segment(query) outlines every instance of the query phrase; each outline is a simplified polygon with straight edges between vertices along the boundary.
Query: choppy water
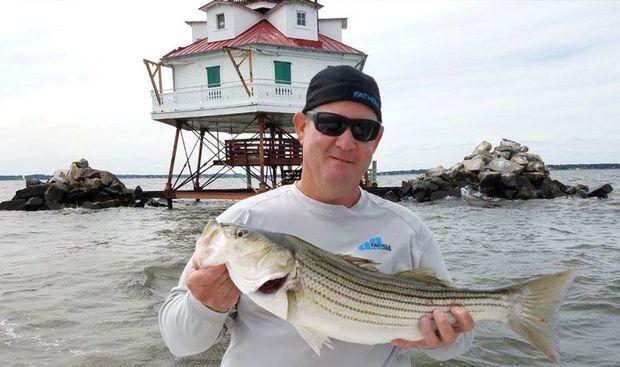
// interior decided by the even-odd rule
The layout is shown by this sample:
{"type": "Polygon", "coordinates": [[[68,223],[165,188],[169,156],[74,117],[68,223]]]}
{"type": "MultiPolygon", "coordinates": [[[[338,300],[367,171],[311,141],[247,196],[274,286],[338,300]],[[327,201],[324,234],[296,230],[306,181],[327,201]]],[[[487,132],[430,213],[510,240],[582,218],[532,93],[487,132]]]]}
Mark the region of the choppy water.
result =
{"type": "MultiPolygon", "coordinates": [[[[176,359],[168,352],[161,339],[157,326],[157,311],[168,291],[176,282],[183,265],[193,250],[193,243],[208,219],[214,217],[231,205],[229,201],[178,202],[173,212],[160,208],[115,208],[97,211],[77,209],[43,212],[0,212],[0,365],[5,366],[171,366],[217,365],[225,346],[225,342],[198,356],[176,359]]],[[[618,366],[620,359],[620,249],[619,241],[620,195],[615,191],[608,200],[570,198],[551,200],[510,202],[469,196],[432,203],[402,203],[418,214],[435,233],[451,273],[459,285],[482,287],[505,285],[529,276],[573,268],[579,271],[561,311],[559,332],[562,366],[618,366]]],[[[540,353],[536,352],[500,324],[479,325],[475,347],[459,359],[439,364],[418,353],[412,353],[415,366],[538,366],[551,365],[540,353]]],[[[552,176],[566,183],[585,183],[593,187],[608,182],[620,190],[620,170],[553,171],[552,176]]],[[[24,182],[0,181],[0,200],[8,200],[24,182]]],[[[145,189],[162,189],[161,180],[125,180],[129,187],[139,184],[145,189]]],[[[399,185],[402,176],[380,177],[382,185],[399,185]]],[[[239,179],[221,184],[237,184],[239,179]]]]}

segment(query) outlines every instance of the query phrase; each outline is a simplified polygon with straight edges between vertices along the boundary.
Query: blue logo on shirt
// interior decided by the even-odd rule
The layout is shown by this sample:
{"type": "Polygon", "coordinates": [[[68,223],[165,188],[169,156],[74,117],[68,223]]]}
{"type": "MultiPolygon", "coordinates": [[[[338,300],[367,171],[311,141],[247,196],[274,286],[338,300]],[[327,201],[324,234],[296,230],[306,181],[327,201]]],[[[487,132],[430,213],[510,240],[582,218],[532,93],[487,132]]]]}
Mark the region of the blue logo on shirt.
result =
{"type": "Polygon", "coordinates": [[[391,246],[387,244],[382,243],[382,241],[381,237],[374,237],[369,240],[363,243],[358,246],[358,249],[362,251],[365,250],[380,250],[391,251],[391,246]]]}
{"type": "Polygon", "coordinates": [[[353,98],[360,99],[368,102],[372,104],[376,108],[380,108],[380,105],[376,98],[364,92],[356,91],[353,94],[353,98]]]}

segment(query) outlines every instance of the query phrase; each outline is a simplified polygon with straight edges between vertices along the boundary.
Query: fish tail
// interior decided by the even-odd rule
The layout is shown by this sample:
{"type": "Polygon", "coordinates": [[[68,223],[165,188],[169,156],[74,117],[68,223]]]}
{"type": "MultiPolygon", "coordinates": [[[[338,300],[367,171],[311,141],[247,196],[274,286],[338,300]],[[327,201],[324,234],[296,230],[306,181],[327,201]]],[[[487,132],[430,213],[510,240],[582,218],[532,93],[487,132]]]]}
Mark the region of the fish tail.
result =
{"type": "Polygon", "coordinates": [[[567,290],[568,286],[576,276],[575,271],[567,270],[533,279],[510,287],[512,304],[508,316],[508,324],[511,329],[523,337],[536,348],[546,354],[551,361],[558,363],[559,359],[551,334],[556,324],[558,310],[567,290]]]}

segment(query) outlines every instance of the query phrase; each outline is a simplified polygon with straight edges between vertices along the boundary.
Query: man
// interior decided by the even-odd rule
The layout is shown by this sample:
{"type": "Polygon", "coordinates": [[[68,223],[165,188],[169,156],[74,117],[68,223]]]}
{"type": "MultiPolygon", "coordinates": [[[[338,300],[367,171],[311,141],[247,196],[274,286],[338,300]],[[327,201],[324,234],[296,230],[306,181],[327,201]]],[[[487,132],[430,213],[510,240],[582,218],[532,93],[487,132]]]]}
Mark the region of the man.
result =
{"type": "MultiPolygon", "coordinates": [[[[298,138],[303,147],[303,169],[300,181],[236,203],[217,218],[220,223],[243,223],[266,230],[292,234],[334,253],[345,253],[374,260],[382,272],[391,273],[419,267],[433,267],[438,278],[449,279],[440,251],[430,231],[410,210],[360,190],[359,183],[370,162],[383,134],[379,89],[373,78],[349,66],[337,66],[322,70],[310,82],[303,111],[294,115],[293,120],[298,138]]],[[[173,354],[181,356],[202,352],[215,343],[222,334],[225,326],[231,330],[231,341],[222,361],[222,366],[410,366],[408,349],[416,347],[435,359],[446,360],[465,352],[473,340],[473,321],[468,312],[458,306],[450,310],[458,325],[452,328],[445,313],[439,311],[421,318],[419,323],[424,339],[416,341],[395,339],[391,344],[364,345],[332,340],[334,349],[324,348],[318,357],[289,323],[260,308],[239,292],[230,279],[224,265],[198,270],[192,269],[189,261],[179,281],[160,310],[159,320],[163,338],[173,354]]]]}

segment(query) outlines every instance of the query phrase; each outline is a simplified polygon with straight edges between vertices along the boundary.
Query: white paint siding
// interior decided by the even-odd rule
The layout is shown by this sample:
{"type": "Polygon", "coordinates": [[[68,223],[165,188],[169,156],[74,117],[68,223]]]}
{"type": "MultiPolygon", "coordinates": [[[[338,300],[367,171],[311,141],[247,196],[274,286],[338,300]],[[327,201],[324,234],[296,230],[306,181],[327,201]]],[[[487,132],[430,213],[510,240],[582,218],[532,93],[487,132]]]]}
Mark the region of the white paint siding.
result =
{"type": "MultiPolygon", "coordinates": [[[[274,61],[291,62],[291,80],[293,84],[306,84],[319,71],[328,66],[343,65],[355,66],[361,59],[362,55],[350,55],[318,53],[314,51],[300,51],[281,49],[274,47],[261,46],[262,52],[253,52],[253,77],[256,82],[262,82],[275,83],[274,61]]],[[[173,70],[175,91],[198,89],[206,87],[207,82],[206,67],[220,66],[220,74],[222,86],[240,82],[239,78],[230,59],[227,54],[221,51],[217,51],[207,55],[193,58],[186,63],[174,65],[173,70]]],[[[247,60],[239,67],[245,80],[249,83],[249,64],[247,60]]],[[[240,60],[240,57],[236,56],[236,60],[240,60]]]]}
{"type": "Polygon", "coordinates": [[[234,20],[234,13],[238,10],[235,5],[222,3],[224,4],[217,4],[208,9],[207,16],[207,36],[210,42],[228,39],[235,37],[234,20]],[[225,25],[224,29],[217,29],[217,14],[224,14],[225,21],[225,25]]]}
{"type": "Polygon", "coordinates": [[[317,18],[318,14],[316,9],[311,5],[307,3],[296,2],[292,2],[281,6],[287,10],[287,32],[284,34],[289,37],[301,39],[317,41],[318,40],[317,25],[317,18]],[[297,12],[300,11],[306,13],[306,26],[297,26],[297,12]]]}
{"type": "Polygon", "coordinates": [[[282,5],[267,13],[267,20],[281,32],[285,35],[287,35],[288,12],[287,5],[282,5]]]}
{"type": "Polygon", "coordinates": [[[319,32],[324,35],[331,38],[341,42],[342,40],[342,24],[343,20],[339,19],[319,19],[319,32]]]}
{"type": "Polygon", "coordinates": [[[200,39],[206,38],[208,36],[207,31],[207,22],[205,21],[187,21],[186,23],[191,27],[192,33],[192,42],[194,42],[200,39]]]}
{"type": "Polygon", "coordinates": [[[235,17],[234,21],[235,33],[235,37],[248,29],[252,26],[259,22],[260,20],[264,19],[262,15],[253,10],[249,9],[240,8],[236,7],[234,15],[235,17]]]}

